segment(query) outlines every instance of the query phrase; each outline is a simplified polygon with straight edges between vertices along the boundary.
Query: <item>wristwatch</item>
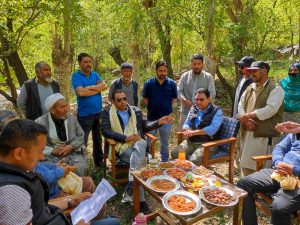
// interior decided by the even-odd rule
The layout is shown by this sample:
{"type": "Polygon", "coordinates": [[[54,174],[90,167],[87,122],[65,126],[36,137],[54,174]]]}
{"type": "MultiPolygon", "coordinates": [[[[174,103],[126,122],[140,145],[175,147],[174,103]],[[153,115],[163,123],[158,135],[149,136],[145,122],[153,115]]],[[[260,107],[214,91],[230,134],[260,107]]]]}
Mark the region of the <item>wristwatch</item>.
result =
{"type": "Polygon", "coordinates": [[[73,206],[73,202],[72,198],[71,198],[68,196],[66,197],[67,201],[67,208],[72,208],[73,206]]]}

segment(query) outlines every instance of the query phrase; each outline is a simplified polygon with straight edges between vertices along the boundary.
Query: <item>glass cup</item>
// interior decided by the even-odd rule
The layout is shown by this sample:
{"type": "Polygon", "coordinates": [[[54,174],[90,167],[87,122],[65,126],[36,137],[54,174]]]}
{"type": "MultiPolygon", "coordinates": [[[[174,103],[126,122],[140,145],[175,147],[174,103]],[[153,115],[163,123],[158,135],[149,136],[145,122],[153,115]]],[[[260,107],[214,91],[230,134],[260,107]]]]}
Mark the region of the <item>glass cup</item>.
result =
{"type": "Polygon", "coordinates": [[[178,156],[178,160],[185,160],[186,158],[186,153],[184,149],[182,147],[180,150],[179,148],[178,156]]]}

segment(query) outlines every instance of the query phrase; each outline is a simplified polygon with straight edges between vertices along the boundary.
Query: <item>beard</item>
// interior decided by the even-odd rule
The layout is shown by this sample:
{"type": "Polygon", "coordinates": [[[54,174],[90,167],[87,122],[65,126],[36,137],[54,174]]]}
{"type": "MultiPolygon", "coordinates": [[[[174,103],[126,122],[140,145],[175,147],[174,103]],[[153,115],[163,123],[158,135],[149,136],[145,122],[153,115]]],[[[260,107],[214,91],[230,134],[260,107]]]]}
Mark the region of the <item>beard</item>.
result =
{"type": "Polygon", "coordinates": [[[194,69],[193,72],[194,74],[199,75],[200,74],[202,70],[200,69],[194,69]]]}
{"type": "Polygon", "coordinates": [[[50,83],[54,80],[50,77],[51,76],[45,78],[46,83],[47,82],[50,83]]]}
{"type": "Polygon", "coordinates": [[[160,80],[164,80],[166,77],[166,75],[158,75],[158,77],[160,80]]]}

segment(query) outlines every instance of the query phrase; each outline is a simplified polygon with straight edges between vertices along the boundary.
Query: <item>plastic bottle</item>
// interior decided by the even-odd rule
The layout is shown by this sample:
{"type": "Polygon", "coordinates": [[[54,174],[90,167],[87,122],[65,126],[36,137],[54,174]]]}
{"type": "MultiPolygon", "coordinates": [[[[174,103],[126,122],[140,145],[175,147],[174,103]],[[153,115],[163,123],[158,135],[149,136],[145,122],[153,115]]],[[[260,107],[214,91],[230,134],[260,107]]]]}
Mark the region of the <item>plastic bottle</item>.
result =
{"type": "Polygon", "coordinates": [[[147,225],[147,215],[142,214],[144,213],[139,213],[135,218],[134,223],[133,221],[132,225],[147,225]]]}

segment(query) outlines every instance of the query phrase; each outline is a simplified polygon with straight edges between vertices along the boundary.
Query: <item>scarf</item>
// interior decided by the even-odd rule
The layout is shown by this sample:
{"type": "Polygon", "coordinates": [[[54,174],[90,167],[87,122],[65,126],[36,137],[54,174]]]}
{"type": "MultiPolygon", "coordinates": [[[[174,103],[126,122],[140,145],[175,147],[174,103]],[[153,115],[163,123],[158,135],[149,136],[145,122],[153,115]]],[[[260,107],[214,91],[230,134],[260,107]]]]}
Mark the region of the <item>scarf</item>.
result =
{"type": "Polygon", "coordinates": [[[300,111],[300,78],[299,76],[295,76],[289,75],[289,76],[280,81],[280,84],[282,88],[283,88],[285,92],[284,105],[284,110],[287,112],[295,112],[300,111]]]}
{"type": "Polygon", "coordinates": [[[55,125],[51,115],[49,111],[48,115],[49,127],[49,132],[48,130],[49,136],[52,142],[55,146],[56,147],[60,146],[64,144],[69,140],[68,131],[68,120],[67,118],[64,122],[64,124],[66,128],[66,132],[67,140],[65,142],[60,140],[57,134],[56,126],[55,125]]]}
{"type": "MultiPolygon", "coordinates": [[[[117,109],[113,103],[112,105],[109,112],[109,115],[112,132],[113,131],[117,133],[120,133],[126,136],[129,136],[133,134],[137,134],[136,120],[136,116],[134,110],[129,106],[128,105],[128,110],[130,110],[131,114],[128,124],[125,127],[123,132],[119,118],[117,114],[117,109]]],[[[116,145],[115,150],[116,148],[116,152],[122,153],[123,152],[127,149],[132,147],[133,145],[133,143],[129,142],[123,143],[119,143],[119,141],[116,145]]],[[[109,154],[109,159],[111,159],[111,147],[110,145],[109,154]]]]}

